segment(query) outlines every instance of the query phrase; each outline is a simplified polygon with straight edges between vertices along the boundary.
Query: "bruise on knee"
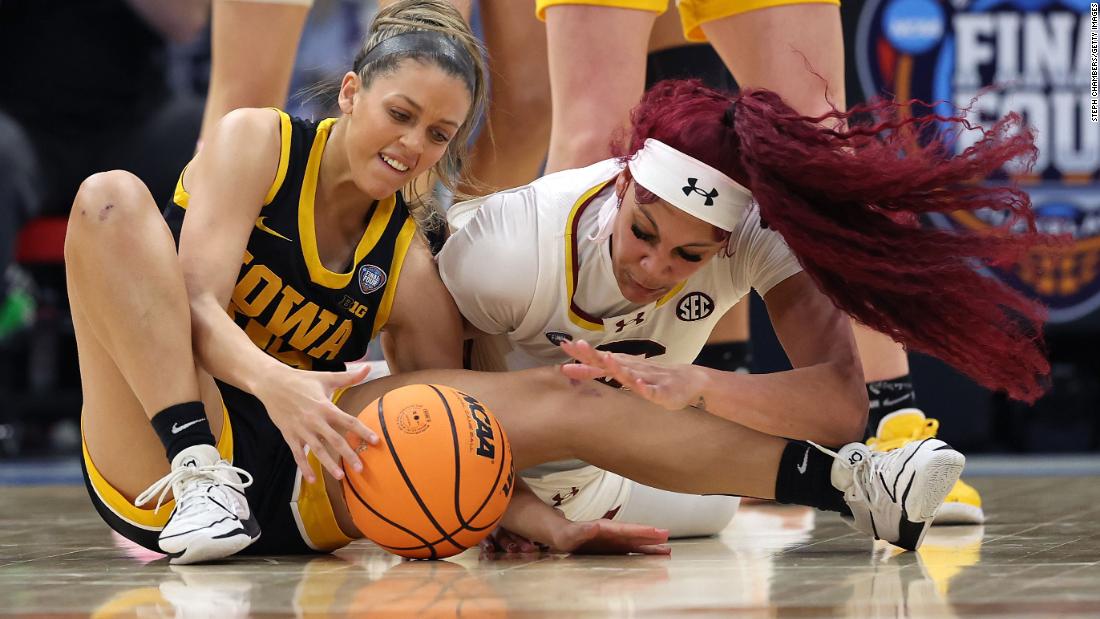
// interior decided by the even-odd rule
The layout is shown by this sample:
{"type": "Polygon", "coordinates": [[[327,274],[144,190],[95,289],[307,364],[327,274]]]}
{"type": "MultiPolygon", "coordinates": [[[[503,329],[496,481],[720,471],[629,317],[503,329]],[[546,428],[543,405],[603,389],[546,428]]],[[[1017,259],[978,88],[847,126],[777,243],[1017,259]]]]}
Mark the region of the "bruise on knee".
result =
{"type": "MultiPolygon", "coordinates": [[[[110,210],[114,208],[115,205],[111,203],[107,203],[100,211],[97,219],[101,222],[106,220],[110,214],[110,210]]],[[[82,208],[80,213],[84,214],[84,209],[82,208]]]]}

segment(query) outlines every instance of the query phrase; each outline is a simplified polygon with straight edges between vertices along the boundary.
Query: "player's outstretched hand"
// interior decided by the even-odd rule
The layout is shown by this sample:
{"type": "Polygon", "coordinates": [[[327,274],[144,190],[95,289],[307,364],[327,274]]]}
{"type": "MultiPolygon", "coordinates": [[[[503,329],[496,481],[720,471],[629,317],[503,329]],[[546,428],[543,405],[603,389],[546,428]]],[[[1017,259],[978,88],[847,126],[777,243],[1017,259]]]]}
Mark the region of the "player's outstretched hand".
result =
{"type": "Polygon", "coordinates": [[[671,547],[666,544],[668,540],[668,530],[643,525],[612,521],[607,518],[593,521],[575,522],[559,531],[553,544],[553,550],[578,554],[649,554],[666,555],[671,554],[671,547]]]}
{"type": "Polygon", "coordinates": [[[480,548],[483,553],[527,554],[547,551],[561,553],[618,555],[623,554],[648,554],[669,555],[672,549],[667,545],[668,531],[648,526],[601,519],[592,521],[570,522],[556,530],[550,546],[538,544],[503,528],[499,528],[480,542],[480,548]]]}
{"type": "Polygon", "coordinates": [[[678,410],[691,406],[703,408],[702,397],[703,389],[707,376],[704,369],[690,364],[665,364],[635,356],[599,351],[583,340],[562,342],[561,349],[578,362],[561,366],[562,373],[571,379],[582,380],[610,378],[643,397],[670,410],[678,410]]]}

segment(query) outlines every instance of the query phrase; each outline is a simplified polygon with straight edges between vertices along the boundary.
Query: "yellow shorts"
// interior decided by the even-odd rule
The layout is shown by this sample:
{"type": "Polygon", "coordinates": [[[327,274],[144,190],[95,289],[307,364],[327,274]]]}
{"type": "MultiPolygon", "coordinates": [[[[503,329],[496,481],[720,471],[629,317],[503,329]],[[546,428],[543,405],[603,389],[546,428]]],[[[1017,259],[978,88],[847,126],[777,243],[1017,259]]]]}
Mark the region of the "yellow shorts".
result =
{"type": "MultiPolygon", "coordinates": [[[[677,0],[677,5],[685,38],[690,41],[703,42],[707,40],[701,29],[702,24],[735,15],[759,9],[786,5],[803,4],[829,4],[839,6],[840,0],[677,0]]],[[[576,5],[599,6],[647,11],[664,14],[670,0],[536,0],[536,15],[541,20],[545,20],[546,7],[558,5],[576,5]]]]}

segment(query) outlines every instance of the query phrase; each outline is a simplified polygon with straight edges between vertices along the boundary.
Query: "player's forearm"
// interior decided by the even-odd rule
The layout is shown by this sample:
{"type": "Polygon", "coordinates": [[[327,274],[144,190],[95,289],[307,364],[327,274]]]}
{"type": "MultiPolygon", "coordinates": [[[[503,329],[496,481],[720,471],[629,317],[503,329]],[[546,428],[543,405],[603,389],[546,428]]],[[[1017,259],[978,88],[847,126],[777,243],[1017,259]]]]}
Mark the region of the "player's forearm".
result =
{"type": "Polygon", "coordinates": [[[212,296],[201,295],[191,299],[192,338],[196,359],[199,365],[217,379],[249,392],[254,392],[256,385],[273,372],[286,366],[265,353],[252,342],[247,335],[218,304],[212,296]]]}
{"type": "Polygon", "coordinates": [[[866,422],[867,402],[861,372],[840,362],[827,362],[792,370],[768,374],[748,375],[703,368],[698,368],[706,374],[698,406],[717,416],[723,417],[755,430],[792,439],[807,439],[830,445],[840,445],[861,439],[866,422]]]}

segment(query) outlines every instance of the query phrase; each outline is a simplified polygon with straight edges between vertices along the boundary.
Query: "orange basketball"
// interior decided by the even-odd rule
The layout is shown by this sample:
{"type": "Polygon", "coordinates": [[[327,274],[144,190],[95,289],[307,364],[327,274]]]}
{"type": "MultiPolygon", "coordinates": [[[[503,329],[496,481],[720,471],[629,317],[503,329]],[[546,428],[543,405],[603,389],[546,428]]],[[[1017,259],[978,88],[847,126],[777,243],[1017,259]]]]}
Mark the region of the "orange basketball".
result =
{"type": "Polygon", "coordinates": [[[345,499],[357,528],[372,541],[392,553],[411,558],[441,558],[451,556],[475,545],[496,527],[509,502],[515,480],[510,444],[495,417],[476,399],[447,386],[420,384],[394,389],[367,406],[357,417],[382,439],[378,446],[370,446],[351,433],[347,438],[356,448],[364,467],[362,474],[346,469],[342,484],[345,499]]]}

